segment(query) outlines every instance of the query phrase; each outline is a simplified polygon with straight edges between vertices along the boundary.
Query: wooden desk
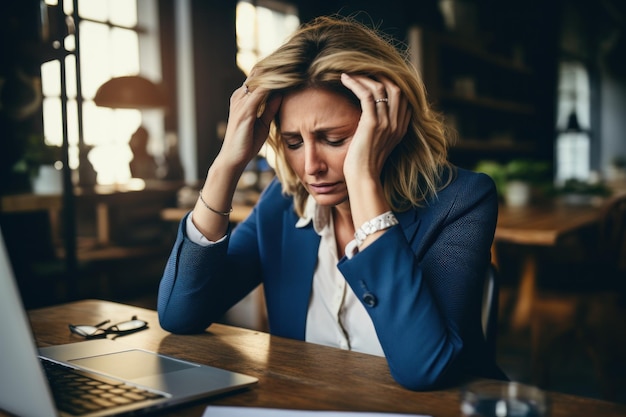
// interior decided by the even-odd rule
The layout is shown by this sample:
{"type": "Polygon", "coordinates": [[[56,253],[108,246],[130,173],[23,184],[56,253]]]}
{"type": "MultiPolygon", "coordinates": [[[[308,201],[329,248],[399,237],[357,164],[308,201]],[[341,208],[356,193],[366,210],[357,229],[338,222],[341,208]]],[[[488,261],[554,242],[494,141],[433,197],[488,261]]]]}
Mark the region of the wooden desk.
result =
{"type": "MultiPolygon", "coordinates": [[[[169,354],[181,358],[248,374],[259,378],[259,383],[248,390],[200,402],[177,409],[169,415],[200,417],[207,404],[324,410],[378,411],[425,414],[440,417],[459,417],[459,388],[425,392],[412,392],[401,387],[391,378],[384,358],[277,337],[261,332],[215,324],[202,334],[181,336],[168,334],[159,327],[156,312],[135,307],[103,301],[87,300],[29,311],[38,345],[43,346],[80,341],[79,337],[69,333],[67,323],[93,323],[106,319],[121,321],[135,315],[149,322],[150,326],[148,330],[117,339],[121,343],[169,354]]],[[[626,405],[557,393],[550,393],[553,410],[551,417],[626,416],[626,405]]]]}
{"type": "MultiPolygon", "coordinates": [[[[495,243],[502,242],[512,243],[525,246],[524,256],[520,278],[516,303],[511,323],[513,328],[519,330],[529,325],[533,299],[535,298],[536,284],[537,262],[535,248],[540,247],[556,246],[565,237],[578,233],[585,228],[594,226],[601,218],[602,208],[595,206],[574,206],[556,202],[551,204],[523,207],[509,207],[504,205],[500,206],[498,220],[495,235],[495,243]]],[[[494,244],[493,255],[494,259],[497,264],[497,255],[494,244]]]]}
{"type": "Polygon", "coordinates": [[[503,241],[525,245],[552,246],[557,244],[559,240],[568,235],[577,232],[582,228],[597,223],[602,208],[594,206],[575,206],[555,203],[542,205],[523,207],[509,207],[505,205],[500,205],[495,237],[496,241],[503,241]]]}
{"type": "MultiPolygon", "coordinates": [[[[182,183],[175,181],[151,181],[147,183],[143,181],[135,181],[125,185],[98,185],[91,187],[75,187],[74,192],[78,214],[90,214],[83,216],[89,218],[94,217],[95,237],[99,246],[107,246],[114,243],[113,216],[115,211],[120,212],[117,217],[137,217],[146,219],[148,215],[154,218],[158,221],[160,208],[173,205],[176,201],[176,194],[182,183]]],[[[59,242],[62,238],[60,224],[62,223],[61,214],[63,207],[63,200],[62,195],[43,195],[28,193],[22,194],[0,196],[0,212],[8,212],[48,211],[54,236],[59,242]]],[[[116,234],[126,234],[130,231],[124,227],[122,231],[116,234]]]]}

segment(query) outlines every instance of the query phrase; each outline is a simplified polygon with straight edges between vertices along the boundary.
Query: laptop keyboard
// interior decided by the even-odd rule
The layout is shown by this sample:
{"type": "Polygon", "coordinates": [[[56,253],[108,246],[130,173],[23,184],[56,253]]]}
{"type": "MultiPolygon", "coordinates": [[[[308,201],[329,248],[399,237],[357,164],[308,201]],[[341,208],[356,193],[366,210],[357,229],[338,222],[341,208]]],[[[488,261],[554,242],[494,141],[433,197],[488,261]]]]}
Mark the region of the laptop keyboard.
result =
{"type": "Polygon", "coordinates": [[[48,378],[55,402],[60,410],[70,414],[78,416],[101,410],[122,406],[163,397],[163,395],[132,386],[116,380],[78,370],[46,359],[40,358],[48,378]]]}

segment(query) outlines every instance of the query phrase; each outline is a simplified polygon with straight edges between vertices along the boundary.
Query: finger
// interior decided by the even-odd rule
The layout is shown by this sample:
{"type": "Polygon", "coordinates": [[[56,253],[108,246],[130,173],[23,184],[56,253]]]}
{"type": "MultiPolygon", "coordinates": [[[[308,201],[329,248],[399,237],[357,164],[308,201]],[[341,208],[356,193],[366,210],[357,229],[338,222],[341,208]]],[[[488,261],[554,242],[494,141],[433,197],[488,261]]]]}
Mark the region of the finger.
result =
{"type": "Polygon", "coordinates": [[[342,74],[341,80],[345,87],[351,90],[359,99],[363,110],[368,109],[374,109],[375,99],[375,95],[371,86],[366,85],[364,81],[368,78],[367,77],[359,76],[351,76],[347,74],[342,74]]]}
{"type": "MultiPolygon", "coordinates": [[[[270,127],[271,122],[273,121],[278,110],[282,102],[282,94],[272,94],[270,93],[263,110],[257,119],[257,122],[260,123],[259,129],[260,129],[259,136],[267,137],[270,127]]],[[[257,133],[257,128],[255,125],[255,137],[257,133]]]]}
{"type": "Polygon", "coordinates": [[[380,81],[384,84],[387,92],[389,112],[394,128],[398,134],[398,139],[401,139],[406,133],[411,116],[410,106],[408,100],[399,87],[389,79],[385,77],[380,77],[380,81]]]}

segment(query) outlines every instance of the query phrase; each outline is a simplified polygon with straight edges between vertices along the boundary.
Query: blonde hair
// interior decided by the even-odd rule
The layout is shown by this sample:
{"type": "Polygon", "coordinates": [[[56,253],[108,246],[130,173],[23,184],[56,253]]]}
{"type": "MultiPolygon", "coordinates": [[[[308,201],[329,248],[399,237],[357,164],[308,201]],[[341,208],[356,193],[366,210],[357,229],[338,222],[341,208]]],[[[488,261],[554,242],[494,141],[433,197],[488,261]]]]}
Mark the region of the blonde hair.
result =
{"type": "MultiPolygon", "coordinates": [[[[341,73],[374,77],[381,76],[387,77],[399,87],[408,100],[413,112],[407,134],[391,153],[382,170],[381,179],[386,198],[394,211],[404,211],[414,206],[421,206],[427,198],[432,197],[451,180],[451,176],[442,184],[444,169],[451,166],[447,160],[448,142],[444,125],[439,115],[432,111],[427,101],[425,88],[417,71],[391,40],[351,18],[319,17],[301,27],[286,43],[255,65],[248,83],[249,88],[264,87],[282,94],[307,88],[323,88],[343,95],[360,108],[360,103],[354,94],[340,83],[341,73]]],[[[299,215],[303,213],[308,193],[286,161],[284,145],[275,119],[272,125],[268,142],[275,153],[274,167],[285,193],[294,197],[295,207],[299,215]]]]}

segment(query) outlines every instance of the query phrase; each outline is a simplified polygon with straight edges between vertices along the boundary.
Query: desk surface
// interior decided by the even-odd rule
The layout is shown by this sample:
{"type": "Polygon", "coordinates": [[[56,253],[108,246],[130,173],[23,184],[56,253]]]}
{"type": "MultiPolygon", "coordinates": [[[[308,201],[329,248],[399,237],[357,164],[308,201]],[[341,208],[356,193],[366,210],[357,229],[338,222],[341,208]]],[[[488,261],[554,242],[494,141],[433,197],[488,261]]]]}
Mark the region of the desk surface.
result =
{"type": "Polygon", "coordinates": [[[495,236],[495,240],[528,245],[550,246],[556,244],[558,240],[568,234],[576,232],[599,221],[602,208],[590,205],[578,206],[555,203],[542,205],[534,205],[526,207],[509,207],[504,205],[500,206],[495,236]]]}
{"type": "MultiPolygon", "coordinates": [[[[119,322],[135,315],[151,323],[148,330],[120,338],[120,342],[186,359],[259,377],[259,383],[248,390],[200,402],[175,410],[177,416],[200,416],[207,404],[327,410],[379,411],[424,414],[440,417],[459,417],[459,393],[457,388],[427,392],[415,392],[404,389],[393,381],[384,358],[272,336],[265,333],[216,324],[203,334],[182,336],[169,334],[159,327],[156,312],[136,307],[102,301],[87,300],[29,311],[37,342],[41,346],[75,342],[81,340],[67,331],[67,323],[93,323],[106,319],[119,322]]],[[[601,416],[626,416],[626,405],[556,393],[550,393],[553,408],[552,417],[601,416]]]]}

